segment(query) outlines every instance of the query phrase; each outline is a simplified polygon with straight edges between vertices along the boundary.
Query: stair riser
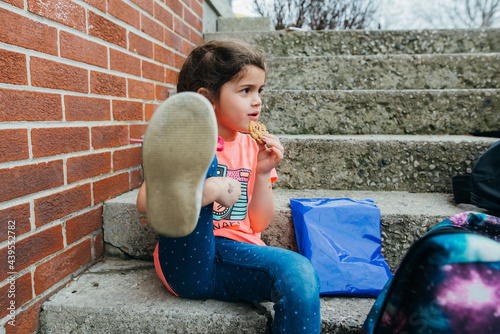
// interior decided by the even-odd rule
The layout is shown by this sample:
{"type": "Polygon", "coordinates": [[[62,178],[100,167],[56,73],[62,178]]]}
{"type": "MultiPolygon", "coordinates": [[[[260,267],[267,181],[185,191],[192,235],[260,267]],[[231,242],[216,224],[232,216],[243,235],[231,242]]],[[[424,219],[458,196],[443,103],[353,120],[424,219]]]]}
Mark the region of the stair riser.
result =
{"type": "MultiPolygon", "coordinates": [[[[395,270],[404,255],[413,242],[417,240],[438,223],[449,217],[447,216],[432,216],[424,214],[418,215],[388,215],[381,212],[382,252],[391,270],[395,270]]],[[[298,248],[291,211],[287,210],[277,210],[275,216],[273,223],[262,234],[262,238],[267,245],[292,250],[298,252],[298,248]]]]}
{"type": "MultiPolygon", "coordinates": [[[[105,235],[111,234],[114,229],[121,225],[127,232],[112,239],[108,237],[104,240],[109,244],[119,248],[128,255],[137,259],[152,260],[152,256],[158,237],[151,232],[147,226],[141,226],[138,213],[134,213],[135,205],[131,204],[111,205],[107,203],[104,213],[104,227],[105,235]],[[112,222],[110,210],[126,220],[112,222]]],[[[394,270],[411,244],[438,223],[449,216],[409,215],[388,215],[381,212],[382,246],[383,254],[392,270],[394,270]]],[[[262,234],[262,238],[267,245],[287,249],[298,252],[298,248],[291,211],[288,207],[287,209],[276,209],[274,221],[262,234]]]]}
{"type": "Polygon", "coordinates": [[[358,137],[336,136],[282,136],[281,141],[285,149],[285,158],[277,169],[280,177],[275,184],[277,188],[297,189],[373,190],[377,191],[446,192],[452,192],[451,181],[454,175],[470,172],[476,159],[496,140],[492,139],[462,140],[419,136],[410,139],[404,139],[397,136],[362,136],[358,137]]]}
{"type": "Polygon", "coordinates": [[[496,54],[482,55],[449,55],[389,56],[351,57],[326,57],[272,58],[267,61],[269,69],[266,84],[269,89],[310,90],[369,90],[441,89],[496,88],[500,88],[500,55],[496,54]]]}
{"type": "Polygon", "coordinates": [[[499,28],[489,30],[437,30],[415,31],[321,31],[295,32],[254,32],[250,34],[246,32],[223,34],[219,33],[205,34],[205,41],[223,38],[233,38],[247,41],[252,44],[260,46],[267,54],[277,56],[314,56],[337,55],[362,55],[385,54],[414,54],[496,52],[500,52],[500,37],[499,28]]]}
{"type": "Polygon", "coordinates": [[[445,134],[467,134],[479,131],[492,131],[500,129],[500,90],[458,90],[456,91],[350,91],[266,91],[263,98],[263,112],[260,120],[265,123],[271,133],[282,134],[445,134]]]}
{"type": "MultiPolygon", "coordinates": [[[[267,245],[297,251],[298,249],[291,209],[289,203],[290,198],[349,198],[353,199],[372,198],[381,211],[382,253],[393,271],[410,245],[438,223],[447,218],[463,211],[474,210],[471,208],[463,209],[452,206],[452,196],[443,194],[423,195],[400,193],[394,197],[384,193],[332,192],[322,190],[292,191],[275,190],[276,207],[274,220],[262,234],[262,238],[267,245]]],[[[106,202],[103,212],[103,228],[106,243],[121,250],[126,254],[136,259],[152,260],[152,254],[159,237],[153,233],[146,224],[145,216],[138,213],[133,196],[129,196],[127,200],[113,200],[106,202]],[[118,234],[119,229],[124,232],[118,234]]],[[[136,195],[136,191],[121,196],[136,195]]]]}

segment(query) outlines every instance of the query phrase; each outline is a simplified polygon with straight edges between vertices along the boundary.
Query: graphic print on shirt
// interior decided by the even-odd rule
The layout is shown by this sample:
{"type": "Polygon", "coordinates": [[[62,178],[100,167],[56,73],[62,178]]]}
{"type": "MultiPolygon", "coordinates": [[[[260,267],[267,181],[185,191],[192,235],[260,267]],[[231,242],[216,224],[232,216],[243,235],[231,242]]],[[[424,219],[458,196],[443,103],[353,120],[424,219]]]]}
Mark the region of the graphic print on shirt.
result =
{"type": "Polygon", "coordinates": [[[236,203],[231,207],[227,208],[217,203],[214,203],[214,212],[213,217],[214,221],[219,221],[224,219],[229,220],[242,220],[246,217],[247,213],[248,197],[247,190],[248,186],[248,182],[250,178],[251,170],[243,168],[236,170],[231,170],[226,167],[228,166],[219,165],[217,171],[217,176],[225,177],[229,177],[234,179],[240,182],[241,186],[241,195],[236,203]]]}

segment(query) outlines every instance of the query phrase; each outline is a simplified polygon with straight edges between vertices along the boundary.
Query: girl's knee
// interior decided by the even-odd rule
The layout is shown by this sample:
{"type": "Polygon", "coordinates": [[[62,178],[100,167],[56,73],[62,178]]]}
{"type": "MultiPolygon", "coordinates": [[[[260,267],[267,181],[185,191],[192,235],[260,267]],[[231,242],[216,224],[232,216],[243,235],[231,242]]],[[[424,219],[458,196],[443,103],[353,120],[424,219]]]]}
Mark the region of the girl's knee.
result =
{"type": "Polygon", "coordinates": [[[289,261],[284,261],[283,264],[284,269],[281,273],[282,286],[288,294],[304,296],[304,297],[309,296],[312,298],[319,298],[319,280],[312,264],[306,257],[296,253],[287,260],[289,261]]]}

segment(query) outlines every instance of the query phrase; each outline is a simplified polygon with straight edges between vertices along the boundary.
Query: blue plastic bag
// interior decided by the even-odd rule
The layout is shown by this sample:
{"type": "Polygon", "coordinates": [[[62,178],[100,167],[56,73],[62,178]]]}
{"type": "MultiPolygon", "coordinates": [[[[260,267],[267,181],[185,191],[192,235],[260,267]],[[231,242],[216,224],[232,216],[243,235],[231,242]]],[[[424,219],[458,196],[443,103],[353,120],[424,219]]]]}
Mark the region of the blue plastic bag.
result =
{"type": "Polygon", "coordinates": [[[380,209],[369,199],[361,200],[321,198],[317,199],[290,199],[299,252],[311,261],[321,282],[320,295],[347,295],[365,297],[377,297],[391,275],[388,265],[381,253],[380,209]]]}

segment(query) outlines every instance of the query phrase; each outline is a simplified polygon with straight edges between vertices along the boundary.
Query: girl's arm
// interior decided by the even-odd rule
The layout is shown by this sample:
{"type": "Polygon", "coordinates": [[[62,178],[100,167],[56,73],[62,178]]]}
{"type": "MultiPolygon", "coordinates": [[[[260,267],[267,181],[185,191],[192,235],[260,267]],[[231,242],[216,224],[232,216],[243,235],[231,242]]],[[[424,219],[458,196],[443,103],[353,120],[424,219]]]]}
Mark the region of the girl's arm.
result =
{"type": "Polygon", "coordinates": [[[257,159],[258,159],[252,199],[248,207],[248,213],[253,231],[257,233],[261,232],[267,228],[273,220],[275,209],[270,174],[271,170],[277,166],[283,160],[284,150],[278,138],[272,135],[265,135],[263,138],[265,145],[260,143],[260,150],[257,159]]]}
{"type": "MultiPolygon", "coordinates": [[[[210,177],[205,180],[202,197],[202,206],[205,206],[215,201],[227,207],[229,207],[235,204],[241,194],[241,189],[239,181],[224,177],[210,177]]],[[[137,201],[137,207],[139,212],[146,213],[147,209],[146,202],[146,182],[144,181],[139,190],[137,201]]]]}
{"type": "Polygon", "coordinates": [[[255,233],[263,232],[271,223],[274,217],[275,210],[270,173],[264,174],[256,174],[252,198],[248,208],[248,212],[252,229],[255,233]]]}

